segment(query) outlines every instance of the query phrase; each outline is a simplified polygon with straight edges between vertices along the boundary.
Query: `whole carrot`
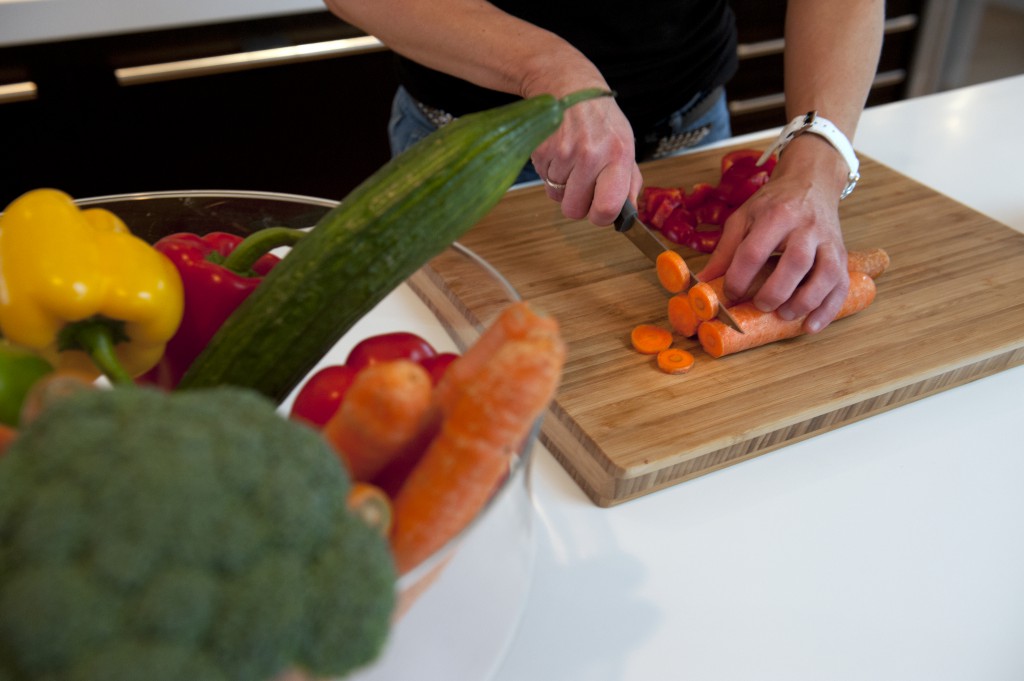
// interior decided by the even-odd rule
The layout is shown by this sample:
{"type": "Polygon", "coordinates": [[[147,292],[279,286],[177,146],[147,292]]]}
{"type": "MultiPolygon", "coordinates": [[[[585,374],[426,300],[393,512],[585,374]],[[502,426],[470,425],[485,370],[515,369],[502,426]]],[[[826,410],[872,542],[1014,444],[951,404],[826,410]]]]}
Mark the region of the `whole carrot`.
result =
{"type": "Polygon", "coordinates": [[[420,435],[429,427],[433,386],[428,372],[419,364],[410,360],[400,359],[371,364],[360,370],[345,395],[339,408],[323,427],[322,433],[343,460],[352,478],[359,481],[369,481],[388,464],[421,441],[420,435]]]}
{"type": "MultiPolygon", "coordinates": [[[[743,334],[717,320],[704,321],[698,328],[698,337],[703,348],[707,353],[717,358],[776,341],[801,335],[804,318],[787,321],[780,318],[773,312],[762,312],[748,301],[728,308],[743,329],[743,334]]],[[[864,272],[850,272],[850,288],[837,319],[851,315],[868,307],[874,299],[876,290],[874,280],[864,272]]]]}
{"type": "Polygon", "coordinates": [[[450,364],[435,389],[435,399],[442,409],[450,407],[456,395],[464,388],[473,382],[477,373],[488,364],[499,348],[509,341],[525,338],[538,329],[546,329],[551,332],[558,333],[558,324],[554,318],[538,313],[524,300],[506,306],[497,318],[487,327],[479,338],[459,357],[450,364]]]}
{"type": "Polygon", "coordinates": [[[508,470],[511,455],[521,444],[533,424],[555,394],[565,357],[565,347],[555,326],[537,325],[523,337],[507,340],[497,347],[475,374],[471,382],[460,384],[453,393],[439,432],[396,496],[393,505],[392,548],[399,574],[406,573],[455,537],[482,509],[508,470]]]}

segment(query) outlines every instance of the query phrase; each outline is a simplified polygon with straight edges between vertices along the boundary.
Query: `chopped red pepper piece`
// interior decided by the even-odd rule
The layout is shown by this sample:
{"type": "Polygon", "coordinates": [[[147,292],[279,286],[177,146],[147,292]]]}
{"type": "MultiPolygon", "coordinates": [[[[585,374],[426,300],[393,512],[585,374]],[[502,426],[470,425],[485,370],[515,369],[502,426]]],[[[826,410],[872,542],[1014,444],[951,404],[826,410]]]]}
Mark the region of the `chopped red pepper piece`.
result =
{"type": "Polygon", "coordinates": [[[667,240],[707,253],[713,251],[721,237],[723,225],[730,215],[768,181],[777,161],[773,155],[761,167],[756,164],[763,152],[751,149],[740,149],[725,154],[721,161],[721,176],[717,186],[704,182],[696,183],[688,194],[682,188],[646,187],[641,191],[640,202],[643,207],[639,212],[641,220],[653,228],[660,230],[667,240]]]}

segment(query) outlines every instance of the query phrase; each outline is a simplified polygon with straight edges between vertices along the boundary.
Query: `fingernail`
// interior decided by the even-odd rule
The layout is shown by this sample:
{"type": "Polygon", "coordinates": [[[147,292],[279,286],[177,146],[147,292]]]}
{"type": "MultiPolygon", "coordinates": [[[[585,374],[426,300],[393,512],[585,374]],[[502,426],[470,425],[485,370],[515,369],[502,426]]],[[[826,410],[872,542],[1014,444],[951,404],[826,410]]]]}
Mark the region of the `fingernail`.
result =
{"type": "Polygon", "coordinates": [[[761,302],[754,301],[755,307],[762,312],[771,312],[772,308],[761,302]]]}
{"type": "Polygon", "coordinates": [[[795,319],[796,315],[789,309],[777,309],[777,315],[782,319],[786,321],[791,321],[795,319]]]}

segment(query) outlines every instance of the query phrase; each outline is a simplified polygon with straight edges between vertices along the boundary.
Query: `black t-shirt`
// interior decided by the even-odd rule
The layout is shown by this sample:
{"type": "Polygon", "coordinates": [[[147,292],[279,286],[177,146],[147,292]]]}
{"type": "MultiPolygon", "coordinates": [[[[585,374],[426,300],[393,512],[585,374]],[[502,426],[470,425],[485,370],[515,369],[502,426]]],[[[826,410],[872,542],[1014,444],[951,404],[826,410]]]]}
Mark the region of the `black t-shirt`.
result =
{"type": "MultiPolygon", "coordinates": [[[[687,103],[695,94],[726,83],[737,68],[735,20],[726,0],[639,0],[635,3],[616,0],[491,0],[494,5],[529,22],[552,31],[579,49],[597,66],[617,95],[618,103],[639,135],[687,103]]],[[[510,95],[481,88],[398,56],[399,80],[418,101],[457,116],[507,103],[515,98],[510,95]]]]}

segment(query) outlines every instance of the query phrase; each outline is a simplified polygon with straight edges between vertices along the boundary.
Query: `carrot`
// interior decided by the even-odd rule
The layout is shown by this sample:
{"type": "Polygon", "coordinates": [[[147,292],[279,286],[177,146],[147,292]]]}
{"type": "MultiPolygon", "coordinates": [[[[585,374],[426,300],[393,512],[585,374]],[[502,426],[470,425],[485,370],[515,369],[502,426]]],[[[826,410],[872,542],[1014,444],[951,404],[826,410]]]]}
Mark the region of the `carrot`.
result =
{"type": "Polygon", "coordinates": [[[0,424],[0,456],[2,456],[17,437],[18,433],[18,430],[5,424],[0,424]]]}
{"type": "Polygon", "coordinates": [[[399,573],[404,574],[430,556],[458,534],[480,511],[508,471],[511,455],[522,443],[532,425],[554,396],[565,359],[565,346],[555,325],[538,324],[523,337],[508,340],[500,345],[480,368],[471,382],[460,385],[441,424],[441,429],[394,499],[391,545],[399,573]]]}
{"type": "MultiPolygon", "coordinates": [[[[731,299],[724,293],[724,278],[720,277],[696,284],[688,292],[690,301],[699,320],[703,322],[717,317],[719,305],[724,303],[728,308],[750,299],[764,283],[777,265],[778,256],[773,256],[754,278],[746,294],[737,299],[731,299]]],[[[884,273],[889,266],[890,260],[886,250],[879,248],[874,248],[863,251],[849,251],[848,256],[848,271],[864,272],[874,279],[884,273]]]]}
{"type": "Polygon", "coordinates": [[[372,528],[378,530],[384,537],[389,535],[392,522],[392,509],[390,497],[381,488],[369,483],[357,481],[352,484],[347,499],[347,505],[350,510],[372,528]]]}
{"type": "Polygon", "coordinates": [[[60,369],[47,374],[34,383],[28,392],[21,407],[19,423],[22,427],[26,426],[52,405],[62,399],[73,395],[81,391],[96,389],[95,379],[92,375],[75,370],[67,369],[60,369]]]}
{"type": "Polygon", "coordinates": [[[640,324],[633,328],[630,338],[632,346],[639,352],[645,354],[656,354],[670,347],[672,343],[672,336],[671,332],[659,326],[652,324],[640,324]]]}
{"type": "Polygon", "coordinates": [[[523,338],[539,329],[547,329],[557,333],[558,325],[554,318],[540,314],[524,301],[519,301],[504,308],[499,316],[488,326],[477,340],[459,357],[450,364],[435,389],[435,399],[442,409],[450,407],[458,393],[473,382],[477,373],[485,367],[500,347],[510,341],[523,338]]]}
{"type": "Polygon", "coordinates": [[[690,300],[686,294],[676,294],[669,299],[668,304],[668,315],[669,323],[676,332],[686,337],[692,337],[697,334],[698,326],[700,322],[696,315],[690,300]]]}
{"type": "Polygon", "coordinates": [[[690,271],[683,258],[679,253],[671,250],[666,250],[659,254],[656,260],[656,271],[659,282],[669,292],[674,294],[679,293],[688,286],[690,279],[690,271]]]}
{"type": "Polygon", "coordinates": [[[391,461],[418,442],[421,434],[429,425],[433,386],[428,371],[412,360],[400,359],[370,364],[359,371],[337,410],[324,426],[322,432],[343,460],[352,478],[359,481],[369,481],[391,461]]]}
{"type": "Polygon", "coordinates": [[[657,358],[657,366],[663,371],[670,374],[679,374],[686,373],[693,367],[695,360],[693,354],[685,350],[674,348],[669,348],[658,353],[657,358]]]}
{"type": "Polygon", "coordinates": [[[720,300],[727,299],[723,290],[724,278],[717,278],[706,282],[701,282],[691,287],[687,295],[690,306],[698,321],[706,321],[717,317],[720,300]]]}
{"type": "MultiPolygon", "coordinates": [[[[773,312],[762,312],[748,301],[728,308],[743,329],[743,334],[717,320],[706,321],[698,327],[698,336],[703,349],[709,354],[717,358],[776,341],[801,335],[804,318],[787,321],[783,320],[773,312]]],[[[836,319],[845,317],[864,309],[874,300],[876,290],[873,279],[864,272],[850,272],[850,290],[836,319]]]]}
{"type": "Polygon", "coordinates": [[[887,252],[881,248],[875,248],[862,251],[850,251],[848,254],[848,270],[865,273],[874,278],[881,276],[888,268],[890,264],[890,258],[887,252]]]}

